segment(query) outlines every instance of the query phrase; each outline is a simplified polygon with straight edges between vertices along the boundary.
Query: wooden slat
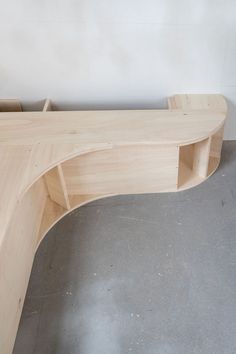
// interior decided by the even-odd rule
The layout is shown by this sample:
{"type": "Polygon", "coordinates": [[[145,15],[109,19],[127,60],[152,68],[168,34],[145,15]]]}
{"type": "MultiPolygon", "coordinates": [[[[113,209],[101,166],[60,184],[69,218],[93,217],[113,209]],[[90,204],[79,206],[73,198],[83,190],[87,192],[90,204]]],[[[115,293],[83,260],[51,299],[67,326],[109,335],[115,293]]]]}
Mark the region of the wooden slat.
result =
{"type": "Polygon", "coordinates": [[[193,171],[197,174],[202,177],[207,177],[208,173],[209,156],[210,150],[211,138],[208,138],[198,143],[194,144],[194,148],[193,165],[193,171]]]}
{"type": "Polygon", "coordinates": [[[66,209],[70,210],[70,204],[66,185],[63,172],[61,165],[59,165],[47,172],[44,176],[48,190],[51,199],[58,204],[66,209]]]}
{"type": "Polygon", "coordinates": [[[173,191],[177,189],[178,166],[178,148],[175,146],[152,146],[146,145],[144,146],[139,146],[117,147],[113,149],[95,152],[81,156],[75,158],[63,163],[63,167],[66,184],[68,187],[68,194],[76,195],[91,194],[116,194],[149,193],[169,191],[173,191]]]}
{"type": "Polygon", "coordinates": [[[52,111],[52,105],[50,100],[48,99],[46,99],[44,104],[43,111],[43,112],[52,111]]]}

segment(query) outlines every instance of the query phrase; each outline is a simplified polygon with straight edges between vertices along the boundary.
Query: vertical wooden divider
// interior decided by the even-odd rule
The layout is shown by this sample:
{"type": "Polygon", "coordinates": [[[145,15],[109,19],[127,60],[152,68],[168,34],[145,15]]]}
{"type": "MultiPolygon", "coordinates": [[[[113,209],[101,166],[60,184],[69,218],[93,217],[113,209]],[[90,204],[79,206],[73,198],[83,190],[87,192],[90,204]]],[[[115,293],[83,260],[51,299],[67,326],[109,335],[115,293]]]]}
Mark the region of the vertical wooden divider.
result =
{"type": "Polygon", "coordinates": [[[52,169],[44,175],[45,180],[48,190],[50,198],[55,202],[61,206],[68,210],[70,209],[70,204],[67,190],[63,172],[62,167],[60,164],[59,165],[52,169]]]}
{"type": "MultiPolygon", "coordinates": [[[[55,202],[64,208],[68,210],[70,209],[70,203],[68,194],[65,180],[63,170],[61,164],[59,164],[59,165],[48,171],[44,176],[44,178],[48,191],[51,200],[55,202]]],[[[50,99],[46,99],[43,109],[43,112],[52,111],[52,107],[50,99]]]]}

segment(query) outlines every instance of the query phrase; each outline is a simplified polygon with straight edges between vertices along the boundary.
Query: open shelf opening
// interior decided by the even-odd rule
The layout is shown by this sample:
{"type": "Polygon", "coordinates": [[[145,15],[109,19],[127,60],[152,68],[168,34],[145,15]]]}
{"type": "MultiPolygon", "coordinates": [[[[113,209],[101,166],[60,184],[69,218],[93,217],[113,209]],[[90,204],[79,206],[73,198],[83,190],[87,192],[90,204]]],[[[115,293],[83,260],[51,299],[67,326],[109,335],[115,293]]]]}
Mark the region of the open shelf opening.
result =
{"type": "Polygon", "coordinates": [[[196,143],[184,146],[180,146],[179,151],[179,164],[178,185],[178,189],[185,189],[190,187],[199,183],[203,180],[208,177],[215,171],[218,166],[220,159],[222,145],[223,131],[223,126],[215,134],[208,138],[196,143]]]}
{"type": "Polygon", "coordinates": [[[192,145],[181,146],[179,149],[179,163],[178,184],[178,189],[184,189],[189,187],[197,181],[199,180],[200,183],[200,177],[194,169],[194,160],[195,144],[190,144],[192,145]]]}
{"type": "Polygon", "coordinates": [[[179,147],[179,164],[178,187],[180,189],[185,189],[197,184],[201,182],[205,178],[206,178],[208,174],[209,154],[210,143],[210,139],[206,139],[202,141],[194,144],[179,147]]]}

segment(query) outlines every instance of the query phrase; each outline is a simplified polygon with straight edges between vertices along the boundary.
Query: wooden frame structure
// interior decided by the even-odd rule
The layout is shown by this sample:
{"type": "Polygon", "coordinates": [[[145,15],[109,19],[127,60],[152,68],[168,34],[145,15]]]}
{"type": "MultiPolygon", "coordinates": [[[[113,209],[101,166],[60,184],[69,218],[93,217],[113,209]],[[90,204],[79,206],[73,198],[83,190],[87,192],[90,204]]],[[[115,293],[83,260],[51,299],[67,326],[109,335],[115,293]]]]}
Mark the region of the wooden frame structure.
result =
{"type": "Polygon", "coordinates": [[[49,229],[61,218],[73,209],[91,201],[111,195],[141,193],[177,192],[194,186],[202,182],[214,172],[219,164],[227,106],[223,97],[219,95],[175,95],[168,100],[169,110],[78,111],[53,111],[50,101],[46,100],[41,112],[23,112],[20,103],[14,100],[0,100],[0,107],[0,326],[0,354],[8,354],[12,351],[35,253],[39,244],[49,229]]]}

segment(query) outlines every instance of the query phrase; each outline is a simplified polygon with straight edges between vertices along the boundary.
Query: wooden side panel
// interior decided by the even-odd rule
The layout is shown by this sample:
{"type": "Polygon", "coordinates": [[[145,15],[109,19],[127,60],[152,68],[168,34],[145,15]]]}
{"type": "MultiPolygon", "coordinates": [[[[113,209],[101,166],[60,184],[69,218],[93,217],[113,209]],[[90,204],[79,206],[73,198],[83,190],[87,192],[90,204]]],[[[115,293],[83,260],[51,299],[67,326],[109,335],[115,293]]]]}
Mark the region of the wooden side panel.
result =
{"type": "Polygon", "coordinates": [[[168,105],[169,109],[174,110],[208,110],[222,112],[226,113],[227,111],[227,104],[223,96],[222,95],[208,94],[179,94],[168,98],[168,105]]]}
{"type": "Polygon", "coordinates": [[[77,157],[66,162],[62,166],[69,195],[82,194],[124,194],[157,192],[172,191],[176,190],[177,186],[178,164],[178,146],[153,146],[143,145],[141,146],[118,147],[108,150],[100,151],[91,153],[77,157]]]}
{"type": "Polygon", "coordinates": [[[210,153],[210,157],[220,158],[221,154],[221,152],[223,140],[224,127],[223,126],[220,130],[211,137],[210,153]]]}
{"type": "MultiPolygon", "coordinates": [[[[199,175],[200,178],[205,178],[214,172],[218,165],[220,160],[221,150],[223,139],[224,126],[219,131],[209,138],[194,144],[193,159],[193,166],[189,169],[184,160],[180,157],[179,185],[186,184],[186,175],[188,180],[188,187],[191,178],[193,183],[199,175]]],[[[191,109],[196,110],[205,110],[227,113],[227,104],[223,96],[211,94],[205,95],[186,95],[182,94],[173,96],[168,99],[168,107],[172,110],[187,110],[191,109]]],[[[183,155],[183,152],[187,153],[187,149],[184,146],[180,148],[180,156],[183,155]]]]}
{"type": "Polygon", "coordinates": [[[210,147],[209,158],[208,171],[208,175],[212,174],[218,166],[220,161],[221,152],[223,140],[224,127],[223,127],[211,137],[211,142],[210,147]]]}
{"type": "MultiPolygon", "coordinates": [[[[192,144],[188,145],[182,146],[179,149],[179,159],[178,180],[178,186],[179,190],[183,190],[191,187],[201,182],[201,178],[197,172],[197,163],[195,155],[196,151],[199,152],[196,148],[196,144],[192,144]]],[[[198,165],[201,165],[199,160],[198,165]]]]}
{"type": "Polygon", "coordinates": [[[211,140],[212,139],[208,138],[198,143],[194,144],[194,152],[193,167],[193,171],[197,174],[202,177],[207,177],[208,173],[209,156],[211,140]]]}
{"type": "Polygon", "coordinates": [[[0,341],[0,353],[10,354],[12,351],[22,309],[32,265],[37,243],[37,237],[41,221],[47,194],[46,189],[42,178],[31,187],[22,200],[17,206],[8,229],[7,236],[4,240],[1,248],[0,259],[0,332],[1,336],[0,341]]]}
{"type": "Polygon", "coordinates": [[[22,107],[21,106],[20,101],[13,99],[6,99],[4,100],[0,100],[0,112],[20,112],[22,111],[22,107]]]}
{"type": "Polygon", "coordinates": [[[61,165],[59,165],[47,172],[44,176],[48,190],[51,199],[66,209],[70,209],[70,204],[68,196],[67,189],[64,177],[63,171],[61,165]]]}

